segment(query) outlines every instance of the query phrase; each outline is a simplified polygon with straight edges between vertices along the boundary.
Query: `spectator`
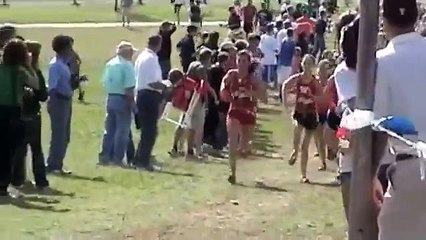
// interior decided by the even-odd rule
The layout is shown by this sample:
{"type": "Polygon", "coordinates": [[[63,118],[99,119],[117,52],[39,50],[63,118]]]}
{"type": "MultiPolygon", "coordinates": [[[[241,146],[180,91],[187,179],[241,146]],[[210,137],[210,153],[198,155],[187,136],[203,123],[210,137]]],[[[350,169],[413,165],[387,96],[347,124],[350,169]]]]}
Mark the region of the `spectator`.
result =
{"type": "Polygon", "coordinates": [[[308,34],[307,36],[305,32],[300,33],[297,38],[296,44],[301,50],[302,57],[307,54],[309,53],[309,43],[308,34]]]}
{"type": "Polygon", "coordinates": [[[320,12],[320,17],[317,21],[316,23],[315,30],[314,45],[313,54],[317,59],[321,58],[322,54],[326,48],[325,43],[325,33],[327,29],[327,24],[326,13],[327,12],[324,11],[320,12]]]}
{"type": "Polygon", "coordinates": [[[259,46],[259,47],[263,54],[263,58],[261,60],[263,71],[263,80],[272,87],[276,84],[275,83],[277,62],[276,54],[277,55],[279,50],[278,48],[278,44],[275,37],[273,32],[274,28],[272,24],[269,24],[266,29],[266,33],[261,36],[261,40],[259,46]]]}
{"type": "Polygon", "coordinates": [[[39,66],[39,57],[41,49],[40,43],[32,41],[27,41],[26,43],[31,54],[31,67],[35,72],[39,80],[39,89],[34,89],[27,86],[24,93],[22,111],[22,118],[25,130],[25,138],[17,148],[12,171],[12,185],[18,188],[22,187],[26,179],[26,166],[25,161],[27,153],[27,147],[30,146],[32,155],[32,169],[36,188],[41,191],[45,190],[50,185],[46,177],[45,160],[42,148],[41,135],[42,122],[41,115],[41,102],[46,102],[48,95],[45,80],[39,66]]]}
{"type": "MultiPolygon", "coordinates": [[[[220,102],[218,106],[214,101],[213,97],[209,97],[208,109],[204,126],[204,141],[212,146],[214,150],[218,151],[223,149],[227,144],[226,133],[226,112],[220,111],[220,109],[223,105],[223,102],[220,102]]],[[[211,86],[214,90],[217,96],[219,96],[220,87],[224,76],[226,72],[226,63],[229,57],[228,53],[224,52],[220,52],[218,56],[218,60],[216,64],[210,69],[208,78],[211,86]]]]}
{"type": "Polygon", "coordinates": [[[243,29],[246,34],[246,36],[254,31],[254,23],[256,20],[257,9],[256,8],[253,4],[253,2],[252,0],[248,0],[246,5],[241,9],[242,15],[243,25],[243,29]]]}
{"type": "Polygon", "coordinates": [[[24,141],[24,127],[21,118],[22,106],[23,102],[24,86],[26,85],[36,90],[40,89],[38,79],[30,66],[30,58],[26,46],[23,41],[15,39],[8,41],[4,47],[2,58],[2,62],[0,66],[0,152],[1,163],[0,170],[0,196],[5,197],[9,195],[7,189],[11,181],[13,157],[18,147],[24,141]]]}
{"type": "Polygon", "coordinates": [[[158,120],[160,106],[162,99],[162,91],[167,87],[162,83],[161,68],[158,61],[157,53],[160,49],[162,40],[160,35],[154,35],[148,38],[148,47],[140,53],[136,61],[135,66],[136,87],[137,93],[137,102],[138,119],[141,133],[135,161],[136,167],[151,171],[160,170],[157,166],[152,165],[150,159],[153,148],[155,144],[158,132],[158,128],[157,124],[158,120]]]}
{"type": "MultiPolygon", "coordinates": [[[[297,19],[296,20],[297,28],[296,26],[295,33],[296,37],[300,36],[303,32],[308,38],[309,39],[311,39],[314,33],[316,21],[313,19],[309,17],[309,13],[305,10],[303,13],[303,14],[304,15],[297,19]]],[[[313,44],[313,40],[308,42],[312,42],[313,44]]]]}
{"type": "Polygon", "coordinates": [[[166,21],[162,23],[160,27],[159,34],[162,38],[162,45],[160,50],[158,53],[159,62],[162,70],[162,79],[167,79],[168,74],[171,69],[171,59],[170,61],[172,50],[172,42],[171,37],[176,30],[176,25],[166,21]]]}
{"type": "Polygon", "coordinates": [[[201,28],[202,26],[202,16],[201,9],[198,3],[193,0],[190,0],[189,5],[190,5],[189,10],[189,21],[191,26],[196,26],[194,27],[201,28]]]}
{"type": "Polygon", "coordinates": [[[133,0],[121,0],[121,7],[122,21],[122,25],[124,28],[126,23],[127,23],[127,27],[130,27],[130,21],[131,9],[133,4],[133,0]]]}
{"type": "Polygon", "coordinates": [[[195,43],[194,38],[197,32],[197,27],[191,25],[187,27],[187,34],[179,41],[177,45],[177,49],[179,50],[179,54],[183,72],[187,72],[188,69],[191,62],[195,60],[195,54],[196,52],[195,47],[195,43]]]}
{"type": "Polygon", "coordinates": [[[241,18],[239,14],[236,11],[233,5],[228,8],[229,13],[228,22],[228,27],[231,31],[233,30],[240,29],[241,27],[241,18]]]}
{"type": "Polygon", "coordinates": [[[68,60],[72,53],[72,38],[64,35],[56,35],[52,42],[52,47],[56,54],[56,56],[49,62],[48,86],[49,99],[47,103],[47,107],[51,122],[51,138],[49,154],[47,161],[47,171],[64,174],[71,174],[71,171],[66,170],[63,166],[63,162],[65,157],[70,140],[71,126],[72,102],[73,91],[72,86],[72,73],[68,65],[68,60]]]}
{"type": "MultiPolygon", "coordinates": [[[[4,25],[0,27],[0,49],[3,49],[5,45],[8,41],[16,36],[16,29],[12,26],[8,25],[4,25]]],[[[0,55],[1,57],[1,53],[0,55]]]]}
{"type": "Polygon", "coordinates": [[[176,15],[177,25],[180,26],[180,13],[181,9],[185,2],[184,0],[172,0],[172,2],[174,5],[174,14],[176,15]]]}
{"type": "Polygon", "coordinates": [[[287,36],[287,31],[290,27],[291,29],[291,21],[289,20],[285,20],[283,24],[283,28],[280,30],[279,31],[276,35],[277,41],[279,45],[280,48],[282,46],[280,45],[284,42],[283,41],[287,36]]]}
{"type": "MultiPolygon", "coordinates": [[[[421,105],[426,99],[424,92],[426,85],[424,78],[426,70],[422,64],[418,64],[426,61],[426,43],[424,38],[418,33],[414,31],[414,26],[417,19],[418,11],[415,0],[398,1],[394,0],[383,0],[383,7],[384,29],[387,38],[391,40],[385,48],[377,52],[377,67],[374,106],[374,117],[377,119],[391,115],[410,119],[414,124],[418,133],[417,136],[405,135],[404,137],[416,141],[426,141],[425,136],[426,132],[425,115],[421,105]]],[[[385,198],[381,183],[376,179],[373,185],[375,189],[374,196],[377,204],[381,209],[378,220],[380,240],[413,239],[423,239],[426,234],[426,228],[422,227],[426,224],[426,212],[422,209],[426,198],[426,182],[421,179],[419,162],[425,159],[419,159],[417,151],[389,137],[389,145],[394,150],[396,163],[392,164],[387,171],[390,182],[385,198]]],[[[377,133],[382,136],[376,140],[387,144],[387,135],[377,133]]],[[[383,153],[388,152],[383,149],[383,153]]]]}
{"type": "Polygon", "coordinates": [[[134,101],[134,90],[136,82],[134,68],[132,62],[132,58],[136,50],[130,42],[121,41],[117,47],[116,52],[116,56],[110,60],[106,64],[102,81],[107,94],[105,129],[102,144],[102,149],[99,155],[99,164],[105,165],[110,164],[121,166],[123,165],[123,159],[128,149],[129,144],[129,140],[133,109],[135,108],[134,101]]]}
{"type": "Polygon", "coordinates": [[[273,16],[272,12],[268,9],[267,10],[267,6],[266,2],[262,1],[261,5],[261,9],[257,12],[256,21],[256,25],[258,24],[261,32],[265,32],[266,30],[267,25],[273,21],[273,16]]]}
{"type": "MultiPolygon", "coordinates": [[[[292,61],[295,54],[296,45],[293,38],[293,28],[292,30],[291,28],[287,30],[287,36],[283,41],[281,45],[280,51],[278,55],[278,64],[277,73],[279,88],[280,89],[283,82],[289,78],[292,72],[292,61]]],[[[282,97],[280,93],[280,100],[281,98],[282,97]]]]}

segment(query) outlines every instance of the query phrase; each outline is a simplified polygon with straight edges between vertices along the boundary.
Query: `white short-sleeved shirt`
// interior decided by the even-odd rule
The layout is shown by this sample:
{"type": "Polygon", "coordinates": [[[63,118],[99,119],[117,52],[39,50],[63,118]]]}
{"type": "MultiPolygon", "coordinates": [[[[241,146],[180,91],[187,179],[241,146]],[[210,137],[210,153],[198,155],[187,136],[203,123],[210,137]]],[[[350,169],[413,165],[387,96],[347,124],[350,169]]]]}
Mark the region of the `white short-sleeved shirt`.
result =
{"type": "MultiPolygon", "coordinates": [[[[394,37],[385,48],[377,52],[377,69],[374,108],[375,119],[391,115],[408,118],[413,122],[418,132],[418,139],[426,142],[426,112],[423,106],[426,101],[426,68],[423,63],[426,63],[426,40],[418,32],[412,32],[394,37]]],[[[393,138],[388,142],[392,145],[393,138]]]]}
{"type": "Polygon", "coordinates": [[[259,46],[260,49],[264,55],[262,59],[261,60],[261,64],[264,65],[276,65],[277,61],[276,54],[279,49],[278,43],[276,38],[273,36],[266,34],[261,35],[261,40],[259,46]]]}
{"type": "Polygon", "coordinates": [[[352,98],[356,97],[357,87],[357,74],[355,70],[348,68],[345,62],[343,60],[343,62],[339,64],[336,68],[334,72],[334,78],[338,99],[338,101],[337,105],[340,105],[341,103],[346,101],[352,98]]]}
{"type": "Polygon", "coordinates": [[[147,48],[139,54],[135,63],[136,91],[146,89],[153,90],[158,91],[148,86],[151,83],[158,82],[162,82],[162,73],[157,54],[153,51],[147,48]]]}

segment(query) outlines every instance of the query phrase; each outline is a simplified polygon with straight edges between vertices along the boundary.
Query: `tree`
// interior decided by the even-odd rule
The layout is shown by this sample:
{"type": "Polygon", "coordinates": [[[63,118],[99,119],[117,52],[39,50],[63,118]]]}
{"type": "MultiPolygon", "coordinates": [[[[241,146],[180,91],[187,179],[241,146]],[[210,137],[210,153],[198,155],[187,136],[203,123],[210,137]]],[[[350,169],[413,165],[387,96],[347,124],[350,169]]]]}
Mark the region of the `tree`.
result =
{"type": "MultiPolygon", "coordinates": [[[[370,126],[367,126],[354,131],[352,137],[354,154],[353,158],[354,160],[351,185],[351,197],[349,215],[349,240],[378,240],[377,212],[373,202],[372,189],[372,182],[378,163],[375,145],[376,144],[373,140],[373,132],[370,126]]],[[[360,24],[358,46],[358,62],[357,66],[358,78],[357,109],[371,111],[373,110],[375,83],[375,73],[376,61],[375,57],[378,29],[379,7],[379,0],[360,0],[360,24]]]]}

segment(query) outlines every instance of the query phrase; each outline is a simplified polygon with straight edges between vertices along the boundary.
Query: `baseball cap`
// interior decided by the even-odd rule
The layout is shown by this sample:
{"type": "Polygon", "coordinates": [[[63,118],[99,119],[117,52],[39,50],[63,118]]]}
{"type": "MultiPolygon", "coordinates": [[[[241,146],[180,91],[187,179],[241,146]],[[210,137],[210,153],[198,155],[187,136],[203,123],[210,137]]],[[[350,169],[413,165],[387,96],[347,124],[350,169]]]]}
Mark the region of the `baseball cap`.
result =
{"type": "Polygon", "coordinates": [[[127,41],[122,41],[117,45],[116,50],[117,55],[118,53],[122,53],[122,51],[129,50],[137,51],[139,50],[135,48],[132,43],[131,43],[127,41]]]}
{"type": "Polygon", "coordinates": [[[383,17],[387,20],[392,24],[403,26],[416,23],[418,12],[417,4],[416,0],[383,0],[382,4],[383,10],[383,17]]]}

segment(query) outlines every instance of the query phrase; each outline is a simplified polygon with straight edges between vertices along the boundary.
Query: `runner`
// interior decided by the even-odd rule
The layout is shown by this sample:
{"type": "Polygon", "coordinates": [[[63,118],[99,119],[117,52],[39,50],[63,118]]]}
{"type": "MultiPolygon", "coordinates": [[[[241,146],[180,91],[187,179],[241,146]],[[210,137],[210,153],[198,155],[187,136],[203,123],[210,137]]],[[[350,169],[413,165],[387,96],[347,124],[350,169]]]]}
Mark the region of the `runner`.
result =
{"type": "Polygon", "coordinates": [[[289,92],[295,94],[295,108],[292,116],[296,125],[294,129],[293,144],[293,150],[289,162],[290,165],[294,165],[297,159],[302,132],[304,130],[305,134],[302,140],[301,152],[301,183],[311,183],[307,177],[307,166],[309,155],[309,149],[310,141],[318,125],[318,119],[316,107],[316,101],[322,96],[322,88],[314,75],[315,63],[315,58],[311,55],[306,55],[302,61],[302,66],[303,70],[302,73],[294,75],[284,83],[283,94],[282,92],[284,106],[287,110],[289,109],[288,96],[289,92]]]}
{"type": "Polygon", "coordinates": [[[254,78],[254,69],[252,66],[250,53],[245,50],[238,52],[237,63],[237,69],[230,70],[224,78],[221,87],[221,98],[225,101],[230,103],[230,108],[227,117],[227,121],[229,144],[229,162],[231,170],[231,173],[228,179],[229,183],[234,184],[236,183],[236,163],[238,151],[248,148],[249,140],[250,128],[255,125],[256,121],[254,100],[263,96],[262,95],[259,84],[254,78]]]}

